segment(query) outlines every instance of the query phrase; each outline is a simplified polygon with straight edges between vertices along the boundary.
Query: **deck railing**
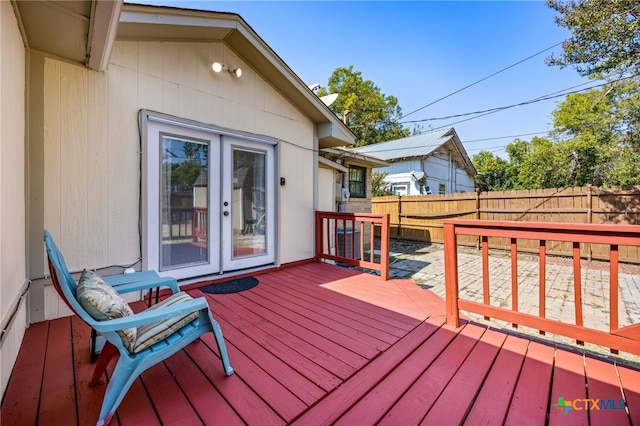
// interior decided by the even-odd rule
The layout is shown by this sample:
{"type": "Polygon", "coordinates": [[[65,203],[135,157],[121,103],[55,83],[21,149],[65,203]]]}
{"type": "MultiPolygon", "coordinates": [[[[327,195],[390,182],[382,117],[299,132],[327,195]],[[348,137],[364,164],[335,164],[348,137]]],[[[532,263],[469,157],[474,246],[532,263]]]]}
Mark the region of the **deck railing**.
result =
{"type": "MultiPolygon", "coordinates": [[[[640,246],[640,226],[628,225],[607,225],[543,222],[528,222],[448,219],[444,221],[445,280],[446,289],[447,323],[455,327],[460,326],[460,309],[490,318],[511,322],[515,327],[522,325],[541,331],[563,335],[581,342],[587,342],[610,348],[613,352],[619,350],[640,355],[640,324],[631,324],[619,328],[619,246],[640,246]],[[605,245],[609,247],[609,307],[605,306],[609,319],[609,330],[583,326],[583,288],[581,267],[580,244],[586,243],[605,245]],[[570,242],[573,247],[573,295],[575,319],[573,324],[563,322],[558,318],[547,318],[546,248],[548,241],[570,242]],[[481,237],[482,263],[482,302],[461,299],[459,295],[458,252],[456,239],[458,235],[471,235],[481,237]],[[517,239],[539,240],[538,264],[539,272],[537,314],[518,312],[518,282],[517,239]],[[489,237],[509,238],[511,242],[511,309],[490,304],[489,259],[489,237]]],[[[590,283],[584,282],[586,289],[590,283]]],[[[565,302],[571,302],[569,297],[565,302]]]]}
{"type": "Polygon", "coordinates": [[[315,228],[316,234],[315,243],[316,241],[315,261],[329,260],[363,268],[378,271],[383,280],[388,280],[389,276],[389,216],[376,214],[333,212],[317,211],[315,228]],[[375,227],[380,227],[379,239],[375,237],[375,227]]]}

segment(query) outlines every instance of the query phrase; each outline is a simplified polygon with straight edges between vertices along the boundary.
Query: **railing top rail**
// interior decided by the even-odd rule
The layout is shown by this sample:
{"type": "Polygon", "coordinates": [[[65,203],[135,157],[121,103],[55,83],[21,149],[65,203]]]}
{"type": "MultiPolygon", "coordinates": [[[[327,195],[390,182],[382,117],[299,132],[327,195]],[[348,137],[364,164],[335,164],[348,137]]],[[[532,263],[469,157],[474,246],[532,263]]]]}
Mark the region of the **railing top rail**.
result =
{"type": "Polygon", "coordinates": [[[565,231],[570,230],[590,232],[593,231],[598,232],[621,233],[640,233],[640,225],[614,224],[599,224],[579,223],[557,222],[516,221],[484,220],[458,219],[445,219],[443,223],[450,223],[460,227],[480,227],[484,228],[489,227],[508,229],[518,228],[516,229],[528,228],[537,229],[542,228],[552,231],[556,230],[565,231]]]}
{"type": "Polygon", "coordinates": [[[550,222],[499,221],[485,220],[444,219],[444,225],[454,225],[456,234],[534,239],[589,243],[616,244],[634,246],[640,246],[640,225],[593,224],[550,222]]]}
{"type": "Polygon", "coordinates": [[[360,213],[344,212],[338,212],[320,211],[316,211],[317,214],[323,217],[328,217],[341,219],[364,218],[372,220],[379,219],[383,219],[388,216],[385,214],[360,213]]]}

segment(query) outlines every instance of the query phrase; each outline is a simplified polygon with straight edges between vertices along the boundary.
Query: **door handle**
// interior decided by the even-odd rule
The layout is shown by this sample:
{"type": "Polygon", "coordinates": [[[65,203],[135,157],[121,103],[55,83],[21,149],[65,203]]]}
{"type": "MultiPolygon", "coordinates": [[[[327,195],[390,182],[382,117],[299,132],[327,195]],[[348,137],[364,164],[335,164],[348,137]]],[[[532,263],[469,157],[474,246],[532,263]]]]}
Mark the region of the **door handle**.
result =
{"type": "Polygon", "coordinates": [[[229,211],[224,211],[223,214],[225,216],[229,216],[229,211]]]}

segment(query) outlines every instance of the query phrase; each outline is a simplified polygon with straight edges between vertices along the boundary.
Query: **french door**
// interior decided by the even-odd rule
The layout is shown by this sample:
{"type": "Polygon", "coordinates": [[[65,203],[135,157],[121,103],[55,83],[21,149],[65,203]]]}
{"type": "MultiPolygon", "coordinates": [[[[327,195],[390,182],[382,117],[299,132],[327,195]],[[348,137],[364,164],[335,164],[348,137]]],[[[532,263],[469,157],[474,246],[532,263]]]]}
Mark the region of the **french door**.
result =
{"type": "Polygon", "coordinates": [[[275,196],[274,145],[272,141],[245,137],[198,125],[171,121],[150,116],[145,117],[146,137],[143,166],[143,247],[143,268],[158,270],[159,275],[188,278],[266,265],[274,262],[275,238],[275,196]]]}

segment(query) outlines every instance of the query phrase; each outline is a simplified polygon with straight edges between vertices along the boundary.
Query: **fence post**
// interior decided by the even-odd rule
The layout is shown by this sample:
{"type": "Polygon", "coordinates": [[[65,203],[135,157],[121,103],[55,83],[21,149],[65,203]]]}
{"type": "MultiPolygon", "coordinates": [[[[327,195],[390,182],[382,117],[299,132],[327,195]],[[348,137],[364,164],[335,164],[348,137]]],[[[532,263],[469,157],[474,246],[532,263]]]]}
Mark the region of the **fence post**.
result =
{"type": "Polygon", "coordinates": [[[457,255],[457,245],[454,225],[445,220],[443,225],[444,227],[444,255],[445,277],[446,324],[456,328],[460,326],[460,322],[458,304],[458,278],[457,255]]]}
{"type": "Polygon", "coordinates": [[[402,218],[402,196],[398,194],[398,225],[396,238],[401,238],[401,230],[402,224],[401,226],[402,218]]]}
{"type": "MultiPolygon", "coordinates": [[[[480,214],[480,190],[476,190],[476,220],[480,220],[481,219],[480,214]]],[[[477,250],[480,250],[481,246],[481,237],[479,236],[478,235],[477,250]]]]}

